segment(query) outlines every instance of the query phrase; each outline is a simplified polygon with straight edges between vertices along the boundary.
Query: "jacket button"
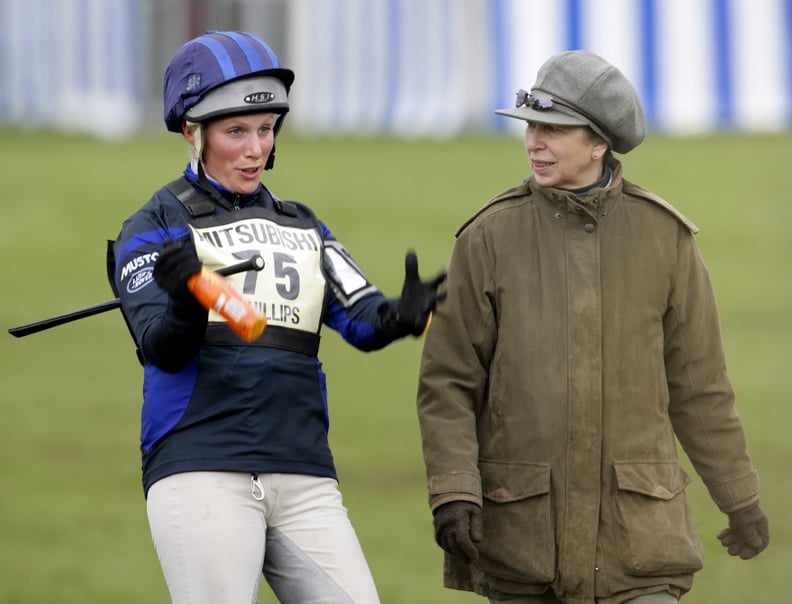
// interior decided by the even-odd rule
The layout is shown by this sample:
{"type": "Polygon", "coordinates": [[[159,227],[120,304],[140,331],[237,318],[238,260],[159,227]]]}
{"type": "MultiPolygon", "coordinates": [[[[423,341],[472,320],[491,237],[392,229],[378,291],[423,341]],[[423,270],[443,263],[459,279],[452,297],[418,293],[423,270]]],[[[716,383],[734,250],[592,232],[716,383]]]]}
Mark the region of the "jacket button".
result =
{"type": "Polygon", "coordinates": [[[592,233],[594,232],[596,227],[593,223],[589,223],[585,224],[584,228],[587,233],[592,233]]]}

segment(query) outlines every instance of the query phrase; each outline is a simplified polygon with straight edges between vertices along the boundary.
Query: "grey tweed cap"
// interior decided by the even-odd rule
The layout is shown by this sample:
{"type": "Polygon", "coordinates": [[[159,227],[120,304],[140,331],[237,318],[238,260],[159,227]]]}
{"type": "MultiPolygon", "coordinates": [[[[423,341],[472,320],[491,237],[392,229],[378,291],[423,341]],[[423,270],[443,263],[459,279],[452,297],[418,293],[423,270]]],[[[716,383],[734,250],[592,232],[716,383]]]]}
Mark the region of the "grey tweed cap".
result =
{"type": "Polygon", "coordinates": [[[559,52],[546,61],[540,68],[530,93],[521,90],[517,94],[517,107],[495,110],[499,114],[532,122],[562,126],[589,126],[608,143],[610,148],[619,153],[626,153],[638,146],[646,136],[646,118],[637,93],[630,81],[614,66],[592,52],[581,50],[559,52]]]}

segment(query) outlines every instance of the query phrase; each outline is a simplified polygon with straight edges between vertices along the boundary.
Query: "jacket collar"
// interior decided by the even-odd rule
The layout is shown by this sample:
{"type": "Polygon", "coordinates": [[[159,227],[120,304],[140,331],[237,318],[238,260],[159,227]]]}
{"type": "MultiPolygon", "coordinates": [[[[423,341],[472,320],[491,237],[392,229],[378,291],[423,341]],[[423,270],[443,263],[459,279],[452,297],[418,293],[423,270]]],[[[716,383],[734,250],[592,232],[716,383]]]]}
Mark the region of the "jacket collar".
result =
{"type": "Polygon", "coordinates": [[[196,160],[192,159],[187,165],[184,171],[184,176],[191,182],[202,185],[206,187],[210,185],[230,204],[237,206],[243,206],[248,204],[255,200],[259,195],[264,185],[260,183],[254,192],[249,194],[241,194],[230,190],[224,187],[217,181],[200,168],[196,160]]]}

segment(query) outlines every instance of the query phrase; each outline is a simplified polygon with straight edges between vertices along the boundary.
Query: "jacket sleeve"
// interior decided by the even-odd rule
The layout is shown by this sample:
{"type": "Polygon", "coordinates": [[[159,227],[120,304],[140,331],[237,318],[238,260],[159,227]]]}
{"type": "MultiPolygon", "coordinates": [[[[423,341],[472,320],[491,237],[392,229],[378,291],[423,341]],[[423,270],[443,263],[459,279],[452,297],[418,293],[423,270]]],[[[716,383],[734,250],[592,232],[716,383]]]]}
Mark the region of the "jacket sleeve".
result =
{"type": "Polygon", "coordinates": [[[394,314],[399,299],[386,297],[378,288],[371,283],[343,245],[336,239],[325,225],[319,223],[324,241],[324,270],[329,282],[330,288],[324,323],[339,333],[350,345],[367,352],[383,348],[395,340],[407,336],[408,332],[391,324],[385,319],[394,314]]]}
{"type": "Polygon", "coordinates": [[[346,342],[363,351],[368,352],[381,349],[405,334],[391,332],[383,322],[383,309],[391,306],[396,302],[377,291],[371,293],[349,305],[345,305],[331,292],[325,323],[340,334],[346,342]]]}
{"type": "Polygon", "coordinates": [[[432,510],[452,500],[465,500],[481,505],[481,482],[478,466],[477,416],[487,397],[488,369],[495,349],[497,321],[496,292],[493,283],[494,267],[480,230],[473,226],[465,229],[457,239],[448,268],[447,297],[443,304],[438,306],[426,335],[420,366],[417,406],[429,492],[429,502],[432,510]]]}
{"type": "Polygon", "coordinates": [[[196,301],[179,302],[174,300],[153,281],[153,268],[163,243],[167,239],[182,241],[187,245],[191,245],[188,231],[184,223],[177,227],[169,226],[168,221],[156,213],[143,209],[126,221],[114,246],[116,261],[115,280],[124,315],[144,360],[167,372],[178,372],[194,358],[203,339],[209,313],[196,301]]]}
{"type": "Polygon", "coordinates": [[[679,441],[697,472],[702,478],[713,500],[724,513],[740,508],[758,499],[759,480],[748,453],[743,425],[735,406],[735,396],[727,373],[716,301],[709,275],[692,234],[684,228],[680,228],[676,277],[672,287],[669,307],[664,318],[664,353],[670,400],[669,414],[679,441]]]}

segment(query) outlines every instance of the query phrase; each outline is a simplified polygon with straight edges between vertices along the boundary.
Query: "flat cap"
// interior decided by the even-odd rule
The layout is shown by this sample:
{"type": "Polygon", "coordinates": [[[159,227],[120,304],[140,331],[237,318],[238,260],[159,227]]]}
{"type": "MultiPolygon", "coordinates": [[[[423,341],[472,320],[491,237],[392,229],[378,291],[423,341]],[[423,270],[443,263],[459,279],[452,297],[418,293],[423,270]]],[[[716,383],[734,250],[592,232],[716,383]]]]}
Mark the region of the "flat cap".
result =
{"type": "Polygon", "coordinates": [[[546,61],[539,69],[536,81],[529,93],[523,90],[519,91],[515,108],[499,109],[496,113],[510,117],[538,123],[562,126],[589,126],[608,143],[610,148],[619,153],[626,153],[638,146],[646,136],[646,118],[637,93],[630,81],[614,66],[590,51],[575,50],[558,53],[546,61]]]}

